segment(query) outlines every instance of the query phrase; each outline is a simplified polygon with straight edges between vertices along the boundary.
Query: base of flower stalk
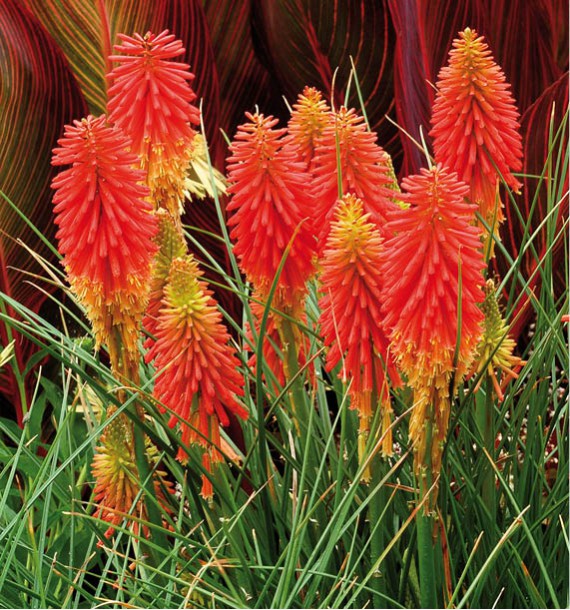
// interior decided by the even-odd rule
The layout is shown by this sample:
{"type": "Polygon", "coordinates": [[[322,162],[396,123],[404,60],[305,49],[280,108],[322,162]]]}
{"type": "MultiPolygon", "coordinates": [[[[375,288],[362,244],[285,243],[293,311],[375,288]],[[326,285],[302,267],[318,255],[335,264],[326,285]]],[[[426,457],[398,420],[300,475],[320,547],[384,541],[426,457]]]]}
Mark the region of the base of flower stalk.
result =
{"type": "MultiPolygon", "coordinates": [[[[441,579],[437,577],[442,572],[436,568],[442,566],[442,555],[441,542],[433,511],[438,487],[433,488],[434,479],[432,469],[432,443],[437,442],[432,433],[432,412],[426,419],[426,437],[424,458],[417,474],[419,494],[416,518],[419,568],[420,592],[421,608],[442,608],[441,579]]],[[[430,411],[434,409],[432,404],[430,411]]]]}
{"type": "Polygon", "coordinates": [[[289,392],[292,409],[293,421],[297,434],[301,436],[300,422],[307,422],[309,413],[305,399],[305,395],[303,385],[303,377],[300,373],[297,348],[295,334],[292,322],[288,318],[283,318],[279,331],[281,336],[284,354],[284,362],[285,380],[286,384],[290,384],[290,388],[289,392]]]}
{"type": "MultiPolygon", "coordinates": [[[[495,461],[495,440],[496,438],[494,426],[494,391],[493,380],[491,376],[487,374],[485,381],[485,398],[479,392],[476,397],[475,412],[475,417],[478,429],[482,439],[482,450],[486,451],[490,459],[495,461]]],[[[486,455],[485,455],[479,488],[483,504],[486,508],[488,515],[489,531],[492,532],[496,522],[496,487],[494,470],[486,455]]],[[[489,538],[488,544],[494,544],[494,542],[489,538]]]]}
{"type": "Polygon", "coordinates": [[[436,522],[433,516],[425,511],[421,506],[416,516],[418,548],[420,589],[420,602],[422,608],[442,608],[440,595],[438,595],[439,585],[438,587],[439,579],[437,578],[436,565],[441,565],[441,561],[438,561],[438,553],[441,553],[441,546],[438,534],[436,528],[436,522]]]}
{"type": "MultiPolygon", "coordinates": [[[[133,423],[133,433],[135,456],[139,478],[145,495],[144,499],[150,522],[154,525],[152,533],[153,542],[160,548],[164,549],[168,548],[167,538],[162,531],[163,523],[161,514],[154,491],[154,487],[151,469],[147,457],[144,431],[137,425],[133,423]]],[[[154,552],[146,543],[149,558],[154,558],[154,552]]],[[[136,405],[135,408],[138,416],[143,410],[140,405],[136,405]]],[[[159,566],[160,562],[155,560],[155,564],[159,566]]],[[[140,543],[144,543],[144,538],[142,538],[140,543]]]]}

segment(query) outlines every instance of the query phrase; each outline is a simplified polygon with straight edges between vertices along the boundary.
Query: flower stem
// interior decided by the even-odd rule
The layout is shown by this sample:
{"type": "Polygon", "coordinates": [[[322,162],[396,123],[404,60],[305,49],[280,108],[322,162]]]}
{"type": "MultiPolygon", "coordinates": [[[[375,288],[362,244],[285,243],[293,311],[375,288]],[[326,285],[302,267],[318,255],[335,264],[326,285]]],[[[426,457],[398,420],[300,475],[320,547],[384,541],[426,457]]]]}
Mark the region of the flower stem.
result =
{"type": "MultiPolygon", "coordinates": [[[[485,400],[478,400],[476,403],[476,421],[482,440],[482,446],[487,452],[493,461],[495,460],[495,434],[493,417],[494,407],[494,394],[493,381],[490,375],[487,375],[485,383],[485,400]]],[[[490,526],[489,531],[493,531],[494,524],[496,523],[496,495],[494,471],[491,465],[485,460],[482,472],[480,490],[483,503],[488,512],[488,517],[490,526]]]]}
{"type": "MultiPolygon", "coordinates": [[[[155,497],[153,478],[147,457],[144,431],[137,425],[133,425],[133,433],[135,456],[141,486],[144,486],[145,503],[150,522],[155,526],[152,532],[153,540],[159,547],[164,549],[168,548],[166,537],[161,530],[162,526],[162,519],[160,510],[155,497]]],[[[141,414],[142,408],[137,405],[137,415],[141,414]]],[[[153,556],[153,552],[150,547],[146,550],[153,556]]],[[[157,558],[156,565],[160,565],[160,559],[157,558]]],[[[142,537],[140,542],[144,542],[144,537],[142,537]]]]}
{"type": "Polygon", "coordinates": [[[303,390],[303,376],[299,374],[298,356],[295,335],[292,322],[287,318],[283,318],[280,330],[281,334],[285,360],[284,366],[286,377],[286,383],[291,383],[290,392],[290,396],[294,423],[296,431],[300,434],[300,422],[308,422],[308,411],[305,399],[305,394],[303,390]]]}
{"type": "Polygon", "coordinates": [[[437,608],[441,606],[438,604],[435,565],[435,557],[436,543],[433,536],[434,524],[434,518],[429,514],[425,514],[424,509],[421,508],[416,517],[418,544],[420,585],[421,608],[437,608]]]}
{"type": "Polygon", "coordinates": [[[432,446],[433,440],[432,429],[433,413],[433,404],[430,408],[430,413],[426,419],[426,436],[424,460],[421,466],[421,472],[417,473],[419,480],[419,501],[420,507],[416,516],[419,564],[420,591],[421,603],[422,608],[441,608],[438,598],[439,581],[436,570],[436,561],[441,550],[439,536],[434,534],[435,523],[431,510],[432,499],[426,496],[435,492],[430,490],[433,482],[432,467],[432,446]]]}
{"type": "MultiPolygon", "coordinates": [[[[384,524],[380,522],[382,514],[388,500],[385,486],[378,487],[385,474],[386,465],[379,455],[375,455],[370,464],[372,475],[370,489],[372,495],[369,508],[369,518],[371,537],[370,555],[371,565],[374,565],[378,558],[384,550],[386,545],[384,524]]],[[[373,601],[374,608],[381,608],[385,606],[386,602],[386,579],[384,574],[379,570],[371,581],[372,587],[374,588],[373,601]]]]}

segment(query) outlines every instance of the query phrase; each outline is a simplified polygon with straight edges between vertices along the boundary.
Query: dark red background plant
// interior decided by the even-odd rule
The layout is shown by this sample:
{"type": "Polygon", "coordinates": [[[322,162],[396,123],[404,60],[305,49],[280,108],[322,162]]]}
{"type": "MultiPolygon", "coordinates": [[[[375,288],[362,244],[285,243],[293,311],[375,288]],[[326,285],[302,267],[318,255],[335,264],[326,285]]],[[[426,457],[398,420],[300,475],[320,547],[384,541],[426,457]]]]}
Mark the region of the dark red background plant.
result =
{"type": "MultiPolygon", "coordinates": [[[[469,26],[485,36],[497,62],[503,69],[521,113],[525,160],[524,173],[539,173],[543,168],[552,100],[556,102],[555,120],[560,120],[568,106],[568,4],[563,0],[496,0],[491,6],[482,0],[356,0],[351,2],[312,0],[158,0],[152,3],[139,0],[70,0],[64,4],[45,0],[0,0],[0,68],[4,79],[0,91],[0,188],[51,242],[55,230],[51,213],[49,184],[54,174],[49,162],[51,152],[65,125],[90,113],[97,115],[104,111],[109,68],[107,59],[118,34],[169,30],[184,42],[186,53],[182,58],[197,76],[192,86],[203,103],[204,122],[213,162],[221,171],[227,153],[220,127],[231,137],[247,111],[253,111],[256,103],[263,113],[288,118],[282,94],[292,103],[306,84],[330,93],[336,68],[334,102],[337,107],[343,102],[353,58],[370,127],[378,133],[378,142],[393,156],[397,172],[403,175],[418,171],[426,161],[412,141],[386,118],[386,114],[417,140],[421,130],[427,138],[434,91],[432,86],[458,32],[469,26]]],[[[47,296],[25,281],[27,272],[43,273],[30,254],[13,240],[18,238],[52,261],[53,255],[2,197],[0,212],[0,290],[37,312],[47,296]]],[[[185,222],[202,230],[219,233],[218,219],[213,203],[188,204],[185,222]]],[[[507,204],[503,240],[509,253],[516,254],[523,230],[515,211],[507,204]]],[[[0,384],[0,389],[21,423],[22,413],[14,377],[7,366],[0,384]]],[[[22,370],[35,349],[22,337],[16,337],[16,361],[22,370]]],[[[202,241],[221,264],[226,264],[226,254],[217,240],[202,241]]],[[[520,333],[529,322],[533,310],[522,303],[515,330],[520,333]]],[[[531,232],[542,222],[545,204],[542,196],[531,220],[531,232]]],[[[228,311],[237,311],[237,304],[226,290],[216,295],[228,311]]],[[[526,183],[523,192],[523,216],[528,210],[535,185],[526,183]]],[[[529,253],[525,255],[524,273],[532,273],[534,261],[529,253]]],[[[353,82],[349,104],[360,107],[353,82]]],[[[8,342],[7,327],[1,324],[0,335],[3,346],[8,342]]],[[[560,220],[569,214],[567,199],[559,211],[560,220]]],[[[498,269],[507,269],[507,263],[499,256],[498,269]]],[[[540,274],[536,274],[535,290],[539,288],[540,274]]]]}

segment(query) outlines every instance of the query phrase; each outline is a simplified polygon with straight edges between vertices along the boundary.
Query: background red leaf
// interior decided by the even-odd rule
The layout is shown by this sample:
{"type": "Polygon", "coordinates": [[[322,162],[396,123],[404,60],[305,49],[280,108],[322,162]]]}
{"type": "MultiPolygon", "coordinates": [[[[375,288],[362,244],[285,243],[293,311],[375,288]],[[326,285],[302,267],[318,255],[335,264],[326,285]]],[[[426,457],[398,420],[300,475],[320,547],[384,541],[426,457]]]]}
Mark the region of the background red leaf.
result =
{"type": "MultiPolygon", "coordinates": [[[[396,129],[384,117],[394,110],[392,56],[395,43],[395,33],[388,8],[388,0],[357,0],[350,2],[335,0],[324,2],[317,0],[285,0],[278,2],[253,0],[254,31],[260,55],[290,103],[294,102],[305,85],[314,86],[330,97],[334,71],[338,68],[335,84],[334,102],[337,107],[344,102],[346,88],[351,68],[350,58],[353,58],[371,128],[379,133],[381,144],[391,153],[397,155],[400,150],[396,129]]],[[[361,108],[353,83],[348,105],[361,108]]]]}
{"type": "MultiPolygon", "coordinates": [[[[524,184],[522,196],[517,198],[523,220],[510,205],[506,206],[506,219],[502,233],[502,239],[509,253],[514,257],[518,256],[524,233],[524,222],[529,222],[529,233],[534,233],[548,213],[547,173],[539,189],[536,207],[532,212],[532,203],[539,184],[538,178],[543,172],[549,152],[549,135],[552,120],[552,134],[556,135],[568,110],[569,93],[568,82],[569,73],[565,73],[547,89],[542,94],[527,110],[522,118],[522,127],[524,151],[524,184]]],[[[554,276],[553,281],[554,298],[558,299],[568,288],[568,280],[564,263],[564,249],[568,245],[559,239],[552,251],[554,276]]],[[[540,273],[536,273],[537,258],[529,247],[523,254],[522,274],[530,283],[529,288],[535,291],[540,289],[542,277],[540,273]]],[[[513,316],[514,320],[513,333],[517,337],[530,321],[534,313],[527,297],[520,301],[513,316]]],[[[568,189],[568,174],[566,174],[562,190],[561,203],[554,217],[556,234],[560,231],[569,214],[568,189]]],[[[560,140],[553,144],[553,166],[555,169],[559,151],[564,155],[568,150],[568,124],[562,131],[560,140]]],[[[543,257],[548,247],[547,242],[546,227],[537,236],[533,243],[539,260],[543,257]]],[[[497,256],[497,271],[504,277],[510,265],[503,257],[497,256]]]]}
{"type": "MultiPolygon", "coordinates": [[[[87,106],[65,58],[53,40],[31,13],[16,0],[1,0],[0,5],[0,71],[2,78],[0,95],[0,189],[37,228],[50,241],[54,241],[55,228],[53,224],[50,183],[55,173],[50,164],[51,152],[62,132],[64,124],[87,113],[87,106]]],[[[37,311],[45,299],[45,295],[29,282],[32,274],[44,275],[41,267],[15,239],[20,239],[44,258],[53,260],[54,256],[3,197],[0,201],[0,246],[1,290],[30,309],[37,311]]],[[[0,391],[12,402],[21,423],[22,409],[19,391],[10,367],[4,367],[0,381],[0,391]]],[[[15,352],[17,366],[22,370],[34,349],[33,345],[22,337],[16,336],[15,352]]],[[[8,343],[7,328],[0,324],[2,346],[8,343]]]]}
{"type": "Polygon", "coordinates": [[[270,99],[275,95],[275,91],[271,86],[269,75],[256,56],[253,44],[251,28],[251,0],[205,0],[204,4],[206,19],[209,27],[220,86],[220,107],[219,124],[231,139],[238,125],[244,121],[244,112],[253,110],[256,104],[262,109],[271,104],[270,99]]]}
{"type": "Polygon", "coordinates": [[[557,37],[566,37],[567,48],[567,30],[559,30],[555,23],[565,5],[566,9],[565,23],[568,22],[568,3],[560,0],[500,0],[493,3],[492,11],[485,11],[486,21],[481,33],[486,35],[497,62],[501,65],[511,86],[521,114],[561,75],[565,67],[560,67],[557,62],[558,47],[561,42],[557,37]]]}

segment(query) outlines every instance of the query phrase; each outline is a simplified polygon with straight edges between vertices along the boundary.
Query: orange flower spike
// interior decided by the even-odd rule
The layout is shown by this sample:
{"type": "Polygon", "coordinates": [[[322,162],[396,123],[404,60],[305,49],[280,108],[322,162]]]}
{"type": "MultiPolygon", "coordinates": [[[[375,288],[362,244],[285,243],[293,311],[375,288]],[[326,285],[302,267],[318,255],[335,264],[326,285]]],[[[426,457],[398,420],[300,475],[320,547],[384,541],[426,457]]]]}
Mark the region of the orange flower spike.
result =
{"type": "MultiPolygon", "coordinates": [[[[203,274],[192,255],[173,260],[157,324],[156,341],[149,352],[149,360],[154,359],[157,375],[154,393],[155,398],[171,412],[170,426],[180,423],[183,444],[196,443],[204,448],[204,465],[209,467],[210,462],[221,462],[219,425],[229,425],[228,411],[246,420],[248,413],[237,399],[244,394],[244,380],[239,371],[240,362],[229,344],[229,334],[222,322],[222,317],[205,281],[200,279],[203,274]]],[[[212,490],[210,481],[204,475],[202,492],[205,497],[211,497],[212,490]]],[[[181,447],[177,457],[183,461],[186,457],[186,453],[181,447]]]]}
{"type": "Polygon", "coordinates": [[[114,47],[119,54],[108,57],[119,64],[109,74],[112,84],[108,93],[108,109],[110,121],[118,125],[131,139],[133,152],[141,158],[141,166],[147,173],[147,182],[157,207],[166,207],[175,217],[183,201],[184,177],[192,155],[192,143],[195,133],[191,125],[198,125],[200,121],[199,110],[191,103],[197,98],[188,83],[194,78],[187,64],[172,60],[185,52],[182,43],[166,30],[157,35],[148,32],[144,37],[137,33],[132,37],[119,34],[122,44],[114,47]]]}
{"type": "Polygon", "coordinates": [[[239,259],[242,270],[263,297],[267,296],[287,247],[294,236],[292,244],[280,276],[274,306],[279,309],[296,305],[306,292],[306,284],[314,272],[313,256],[314,252],[314,241],[309,220],[312,213],[313,199],[308,188],[304,164],[298,161],[294,147],[282,145],[286,129],[273,129],[278,120],[263,115],[246,113],[249,122],[240,126],[230,148],[232,155],[228,160],[228,177],[231,200],[227,207],[228,212],[233,212],[228,223],[232,227],[231,236],[235,244],[234,252],[239,259]]]}
{"type": "Polygon", "coordinates": [[[480,230],[471,224],[475,207],[464,200],[469,188],[457,180],[457,176],[439,165],[429,170],[422,169],[420,174],[406,178],[402,182],[403,192],[400,198],[410,207],[398,209],[393,215],[387,228],[395,234],[385,244],[382,267],[385,323],[391,329],[393,344],[403,369],[409,377],[421,369],[433,375],[442,370],[450,372],[453,368],[453,356],[457,339],[459,276],[461,272],[461,338],[457,369],[464,375],[469,366],[482,331],[483,315],[478,305],[484,299],[482,271],[485,266],[481,250],[480,230]],[[418,358],[426,356],[424,366],[418,366],[418,358]]]}
{"type": "MultiPolygon", "coordinates": [[[[362,201],[349,193],[337,206],[321,264],[322,270],[320,278],[324,295],[319,304],[321,311],[320,323],[325,345],[329,348],[327,359],[327,370],[331,370],[342,360],[343,366],[340,376],[345,381],[350,381],[351,407],[359,412],[362,434],[367,435],[375,404],[370,401],[373,395],[379,400],[383,412],[391,412],[388,386],[397,387],[402,384],[389,349],[389,342],[383,330],[383,316],[380,309],[381,298],[381,270],[382,242],[378,228],[365,213],[362,201]]],[[[391,455],[391,446],[384,446],[384,452],[391,455]]]]}
{"type": "Polygon", "coordinates": [[[480,240],[480,229],[472,223],[475,206],[465,202],[469,187],[457,180],[457,176],[438,165],[430,170],[422,169],[420,174],[403,179],[401,199],[408,207],[395,210],[387,228],[394,235],[385,242],[382,266],[382,306],[394,353],[414,392],[415,407],[410,422],[410,434],[416,449],[416,467],[418,472],[425,456],[425,421],[432,406],[434,410],[432,467],[435,474],[439,472],[442,442],[446,435],[449,413],[449,385],[454,369],[456,382],[460,381],[471,365],[482,333],[483,314],[479,306],[484,297],[482,289],[484,263],[480,240]],[[461,288],[461,327],[458,331],[458,296],[461,288]],[[454,361],[458,332],[460,339],[455,368],[454,361]]]}
{"type": "MultiPolygon", "coordinates": [[[[97,507],[96,516],[111,524],[103,536],[110,538],[116,527],[122,523],[123,519],[127,517],[127,525],[138,535],[141,529],[137,520],[149,521],[143,494],[133,509],[133,504],[141,489],[139,474],[133,449],[132,424],[124,415],[119,415],[106,427],[99,441],[92,464],[92,472],[95,479],[94,500],[97,507]],[[137,519],[128,519],[129,512],[137,519]]],[[[155,494],[165,512],[170,513],[166,497],[174,491],[163,470],[154,469],[153,479],[155,494]]],[[[154,468],[158,459],[157,449],[147,441],[147,456],[154,468]]],[[[149,537],[148,527],[143,526],[143,536],[149,537]]],[[[110,408],[107,414],[109,418],[116,409],[110,408]]],[[[101,540],[97,546],[103,545],[101,540]]]]}
{"type": "Polygon", "coordinates": [[[376,143],[377,135],[367,130],[363,117],[353,109],[348,110],[343,107],[336,113],[330,113],[328,122],[321,135],[318,139],[312,168],[314,177],[312,188],[316,195],[315,224],[319,231],[319,251],[324,248],[329,231],[335,205],[338,199],[338,166],[340,166],[343,194],[353,193],[363,201],[364,211],[371,215],[371,220],[383,229],[389,211],[396,206],[392,200],[394,186],[388,154],[376,143]],[[340,164],[337,158],[337,146],[340,157],[340,164]]]}
{"type": "Polygon", "coordinates": [[[454,40],[447,67],[442,68],[439,74],[432,118],[432,135],[436,162],[441,163],[458,173],[460,179],[470,186],[470,199],[479,205],[481,216],[491,224],[496,213],[498,222],[504,218],[500,208],[495,212],[499,172],[511,188],[518,192],[522,185],[510,172],[522,170],[522,141],[519,132],[519,114],[502,70],[494,61],[488,46],[474,30],[467,28],[454,40]]]}
{"type": "Polygon", "coordinates": [[[127,151],[128,141],[118,129],[106,125],[104,116],[97,118],[90,116],[65,127],[64,137],[58,141],[60,148],[54,149],[52,165],[72,165],[59,173],[53,181],[55,222],[58,226],[57,239],[70,284],[83,305],[92,324],[97,344],[107,343],[113,368],[119,370],[123,356],[138,360],[137,342],[140,323],[147,303],[152,261],[156,248],[152,240],[157,229],[151,206],[145,201],[149,191],[141,182],[144,178],[144,173],[132,167],[137,161],[136,157],[127,151]],[[120,342],[117,346],[117,332],[120,342]]]}
{"type": "Polygon", "coordinates": [[[329,119],[330,108],[322,96],[321,92],[312,87],[305,87],[294,106],[288,125],[288,137],[293,144],[298,147],[298,153],[302,161],[310,168],[315,153],[316,143],[329,119]]]}

